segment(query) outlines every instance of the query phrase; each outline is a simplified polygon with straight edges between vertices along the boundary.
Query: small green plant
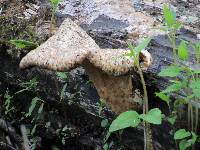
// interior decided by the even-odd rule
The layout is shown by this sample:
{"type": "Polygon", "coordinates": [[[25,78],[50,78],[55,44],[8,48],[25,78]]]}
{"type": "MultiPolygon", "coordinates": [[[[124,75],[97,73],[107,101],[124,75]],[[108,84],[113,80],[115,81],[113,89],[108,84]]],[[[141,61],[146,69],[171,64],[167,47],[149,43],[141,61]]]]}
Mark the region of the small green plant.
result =
{"type": "Polygon", "coordinates": [[[138,72],[140,77],[144,95],[143,106],[143,114],[140,114],[140,115],[135,111],[127,111],[123,113],[120,114],[111,124],[109,128],[109,132],[110,134],[113,132],[120,130],[122,130],[128,127],[136,127],[142,122],[143,122],[144,128],[144,135],[145,147],[144,149],[148,150],[152,150],[153,149],[152,142],[152,137],[151,133],[150,124],[148,123],[157,124],[161,124],[162,117],[161,112],[158,108],[151,109],[149,112],[148,99],[147,90],[146,85],[141,67],[140,66],[139,58],[139,54],[142,50],[146,48],[149,43],[151,39],[149,38],[147,38],[141,42],[138,46],[134,48],[130,43],[128,44],[130,51],[126,56],[127,56],[133,59],[135,68],[138,72]]]}
{"type": "Polygon", "coordinates": [[[103,99],[99,99],[101,100],[97,103],[98,109],[98,115],[101,116],[101,114],[104,109],[106,105],[104,100],[103,99]]]}
{"type": "Polygon", "coordinates": [[[153,108],[155,109],[151,109],[147,114],[140,114],[140,115],[135,111],[127,111],[120,114],[112,123],[109,128],[109,132],[111,133],[120,130],[130,127],[136,127],[143,121],[145,121],[154,124],[161,124],[162,120],[162,116],[161,111],[157,108],[153,108]]]}
{"type": "Polygon", "coordinates": [[[41,99],[37,97],[36,97],[34,98],[33,98],[29,107],[28,112],[26,112],[24,113],[24,117],[22,117],[23,120],[25,116],[25,118],[27,118],[32,117],[32,121],[30,122],[34,122],[35,125],[33,127],[30,132],[30,134],[31,138],[34,134],[36,130],[37,126],[37,122],[40,118],[43,111],[44,105],[44,101],[41,99]]]}
{"type": "Polygon", "coordinates": [[[5,115],[7,115],[11,112],[15,110],[15,105],[14,107],[12,100],[13,102],[13,96],[10,95],[8,91],[7,90],[4,96],[5,100],[4,106],[5,108],[5,115]]]}
{"type": "Polygon", "coordinates": [[[34,43],[30,41],[20,40],[10,40],[9,42],[17,48],[20,49],[29,48],[33,49],[39,46],[37,45],[39,44],[34,43]]]}
{"type": "Polygon", "coordinates": [[[61,1],[62,0],[50,0],[52,7],[51,21],[50,26],[50,32],[52,32],[54,28],[55,22],[55,14],[59,4],[61,1]]]}
{"type": "Polygon", "coordinates": [[[29,112],[25,113],[25,117],[30,117],[32,115],[33,111],[36,107],[39,102],[40,104],[40,106],[37,112],[38,116],[37,114],[37,118],[34,119],[38,119],[38,117],[41,113],[43,109],[44,103],[44,101],[37,97],[36,97],[34,98],[33,98],[28,111],[29,112]]]}
{"type": "MultiPolygon", "coordinates": [[[[37,125],[39,120],[40,122],[42,115],[42,114],[44,107],[45,102],[41,99],[37,97],[34,97],[31,102],[27,112],[21,112],[22,115],[21,120],[27,119],[31,119],[31,123],[32,123],[35,125],[31,128],[29,128],[27,129],[30,141],[31,150],[35,150],[36,148],[36,141],[34,138],[34,134],[36,131],[37,125]]],[[[37,87],[38,81],[35,79],[37,78],[34,78],[30,80],[29,81],[20,83],[19,85],[22,89],[13,94],[9,94],[11,93],[7,90],[3,97],[6,100],[4,101],[3,102],[3,108],[5,115],[10,116],[20,110],[17,106],[15,101],[15,97],[19,96],[21,94],[26,91],[35,91],[37,87]]]]}
{"type": "Polygon", "coordinates": [[[35,91],[38,84],[38,82],[36,78],[34,78],[30,80],[29,81],[20,83],[19,86],[23,88],[23,89],[16,92],[15,94],[17,94],[21,93],[25,91],[35,91]]]}
{"type": "Polygon", "coordinates": [[[75,129],[71,127],[68,127],[66,124],[62,129],[60,133],[61,139],[63,140],[61,140],[63,145],[67,144],[66,143],[66,139],[69,137],[71,137],[75,136],[75,132],[74,134],[75,130],[75,129]]]}
{"type": "MultiPolygon", "coordinates": [[[[143,114],[147,114],[149,110],[148,101],[148,97],[146,85],[143,74],[142,70],[140,66],[139,57],[139,53],[146,48],[151,40],[150,38],[147,38],[144,40],[136,47],[134,48],[129,42],[128,46],[130,50],[130,53],[127,55],[134,60],[134,66],[136,66],[136,68],[139,74],[141,82],[143,89],[144,96],[143,99],[144,99],[143,104],[143,114]]],[[[145,142],[144,147],[145,145],[144,149],[149,150],[153,149],[152,141],[152,137],[151,132],[150,125],[149,123],[144,121],[144,140],[145,142]]]]}
{"type": "Polygon", "coordinates": [[[36,79],[37,78],[34,78],[29,81],[20,83],[19,86],[23,88],[23,89],[20,90],[15,93],[13,94],[15,95],[8,94],[10,93],[7,90],[4,96],[5,100],[4,104],[5,108],[5,113],[6,115],[10,113],[11,112],[15,111],[16,109],[13,103],[14,99],[14,96],[15,96],[25,91],[31,91],[36,89],[38,83],[36,79]]]}
{"type": "Polygon", "coordinates": [[[176,44],[176,36],[177,32],[181,27],[182,25],[178,22],[176,20],[176,12],[172,9],[171,9],[165,4],[163,8],[163,13],[165,22],[164,26],[160,29],[166,32],[171,43],[173,48],[173,52],[174,62],[175,64],[177,59],[176,44]]]}
{"type": "Polygon", "coordinates": [[[174,137],[175,140],[179,141],[179,149],[181,150],[185,150],[193,145],[194,145],[197,140],[197,135],[193,132],[186,131],[185,129],[179,129],[179,130],[175,132],[174,137]]]}
{"type": "Polygon", "coordinates": [[[65,81],[66,80],[67,82],[68,78],[68,72],[56,72],[57,77],[60,79],[65,81]]]}
{"type": "Polygon", "coordinates": [[[68,72],[57,72],[56,74],[58,78],[66,82],[63,86],[63,87],[60,93],[60,101],[62,101],[64,97],[64,93],[68,85],[68,81],[67,83],[68,79],[68,72]]]}
{"type": "Polygon", "coordinates": [[[178,116],[178,110],[181,105],[188,104],[188,129],[192,132],[186,132],[185,129],[181,129],[174,133],[174,140],[181,140],[179,144],[179,149],[184,150],[191,146],[193,146],[196,141],[197,136],[196,136],[195,132],[197,132],[199,111],[198,113],[198,106],[193,105],[192,102],[198,103],[200,98],[200,93],[199,95],[200,88],[199,67],[195,67],[195,65],[198,65],[200,60],[200,42],[194,43],[188,42],[181,39],[179,44],[177,47],[177,41],[178,37],[176,35],[177,31],[179,30],[182,25],[176,21],[176,16],[174,11],[170,9],[167,5],[164,5],[163,12],[165,20],[165,26],[162,30],[166,31],[173,48],[173,53],[174,63],[162,70],[158,75],[164,77],[170,78],[170,82],[168,86],[163,90],[155,94],[161,99],[166,102],[169,107],[171,114],[167,119],[173,126],[178,116]],[[196,64],[193,66],[187,66],[189,57],[188,50],[189,45],[193,48],[195,53],[195,57],[194,59],[196,64]],[[179,93],[181,92],[183,96],[179,96],[173,103],[173,111],[170,107],[170,102],[171,104],[170,96],[175,93],[179,93]],[[190,135],[193,138],[186,140],[190,135]],[[194,112],[193,107],[196,107],[194,112]]]}

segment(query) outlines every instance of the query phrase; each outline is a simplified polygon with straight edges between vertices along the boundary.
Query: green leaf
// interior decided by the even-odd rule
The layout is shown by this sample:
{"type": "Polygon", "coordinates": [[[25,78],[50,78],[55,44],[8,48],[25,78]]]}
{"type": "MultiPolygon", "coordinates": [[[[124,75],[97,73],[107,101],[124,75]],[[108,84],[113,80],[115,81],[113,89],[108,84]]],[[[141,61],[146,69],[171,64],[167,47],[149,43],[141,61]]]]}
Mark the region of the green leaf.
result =
{"type": "Polygon", "coordinates": [[[10,43],[14,45],[15,45],[15,47],[20,49],[27,48],[31,48],[29,47],[33,48],[36,48],[38,45],[35,43],[29,41],[21,40],[10,40],[10,43]]]}
{"type": "Polygon", "coordinates": [[[57,8],[59,3],[61,0],[50,0],[51,3],[55,10],[57,8]]]}
{"type": "Polygon", "coordinates": [[[186,129],[179,129],[179,130],[175,132],[174,137],[175,140],[183,139],[192,135],[191,134],[190,132],[185,130],[186,129]]]}
{"type": "Polygon", "coordinates": [[[178,48],[178,57],[183,60],[185,61],[188,60],[188,51],[185,41],[182,40],[178,48]]]}
{"type": "Polygon", "coordinates": [[[131,43],[131,42],[126,43],[128,44],[128,47],[130,51],[131,52],[127,54],[127,56],[132,57],[136,56],[135,55],[134,48],[132,44],[131,43]]]}
{"type": "Polygon", "coordinates": [[[25,114],[26,117],[31,116],[33,111],[35,108],[38,101],[39,100],[41,99],[37,97],[36,97],[34,98],[33,98],[30,106],[29,109],[28,113],[25,114]]]}
{"type": "Polygon", "coordinates": [[[129,127],[134,127],[139,126],[137,125],[141,122],[139,118],[139,114],[135,111],[128,111],[121,113],[111,124],[109,128],[109,132],[115,132],[115,131],[123,129],[129,127]]]}
{"type": "Polygon", "coordinates": [[[178,91],[183,87],[183,83],[179,81],[174,83],[173,83],[166,87],[166,89],[161,92],[163,93],[169,93],[178,91]]]}
{"type": "Polygon", "coordinates": [[[66,72],[56,72],[57,77],[63,80],[69,79],[68,78],[68,76],[66,72]]]}
{"type": "Polygon", "coordinates": [[[175,77],[179,75],[181,70],[182,70],[180,67],[176,66],[169,66],[166,68],[161,70],[161,71],[158,75],[162,77],[175,77]]]}
{"type": "Polygon", "coordinates": [[[103,146],[103,150],[109,150],[109,146],[106,142],[103,146]]]}
{"type": "Polygon", "coordinates": [[[189,85],[192,90],[195,97],[200,98],[200,78],[196,79],[198,80],[192,80],[190,84],[191,85],[189,85]]]}
{"type": "Polygon", "coordinates": [[[38,111],[38,115],[42,113],[44,105],[44,103],[42,103],[39,108],[38,111]]]}
{"type": "Polygon", "coordinates": [[[165,21],[168,27],[172,27],[176,22],[176,15],[174,11],[172,9],[171,11],[168,5],[167,7],[166,3],[163,8],[163,12],[165,21]]]}
{"type": "Polygon", "coordinates": [[[63,100],[66,88],[67,88],[68,84],[66,83],[65,83],[61,91],[60,96],[60,101],[63,100]]]}
{"type": "Polygon", "coordinates": [[[171,117],[170,117],[167,119],[170,124],[173,125],[174,125],[175,121],[176,123],[177,116],[176,115],[171,117]]]}
{"type": "Polygon", "coordinates": [[[161,124],[162,120],[162,116],[161,111],[159,108],[153,108],[155,109],[151,109],[147,114],[141,114],[139,117],[145,121],[146,121],[153,124],[161,124]]]}
{"type": "Polygon", "coordinates": [[[158,92],[155,93],[157,97],[158,97],[162,100],[168,104],[169,104],[170,100],[169,96],[161,92],[157,93],[158,92]]]}
{"type": "Polygon", "coordinates": [[[137,55],[143,50],[147,47],[151,40],[151,38],[146,38],[140,43],[139,44],[137,47],[135,47],[134,51],[135,49],[135,54],[137,55]]]}
{"type": "Polygon", "coordinates": [[[179,149],[181,150],[185,150],[192,145],[186,141],[188,140],[183,139],[185,140],[181,140],[179,144],[179,149]]]}
{"type": "Polygon", "coordinates": [[[36,123],[31,131],[31,135],[33,136],[33,134],[34,134],[36,130],[37,125],[36,123]]]}
{"type": "Polygon", "coordinates": [[[195,144],[196,140],[197,142],[197,138],[198,136],[193,132],[191,132],[192,136],[192,138],[187,141],[190,143],[191,143],[191,145],[195,144]]]}
{"type": "Polygon", "coordinates": [[[189,147],[191,147],[194,143],[195,145],[195,143],[197,139],[197,135],[193,132],[191,132],[192,136],[192,138],[187,140],[185,139],[181,140],[179,144],[179,146],[180,150],[185,150],[189,147]]]}

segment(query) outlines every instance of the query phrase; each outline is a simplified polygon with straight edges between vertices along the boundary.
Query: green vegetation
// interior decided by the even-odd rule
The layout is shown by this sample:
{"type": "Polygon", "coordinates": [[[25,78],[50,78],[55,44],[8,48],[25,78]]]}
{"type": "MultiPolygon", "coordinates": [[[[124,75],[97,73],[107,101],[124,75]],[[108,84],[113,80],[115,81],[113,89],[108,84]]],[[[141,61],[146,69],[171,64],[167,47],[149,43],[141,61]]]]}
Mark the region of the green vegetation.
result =
{"type": "Polygon", "coordinates": [[[0,28],[0,32],[1,38],[0,36],[0,41],[1,53],[4,49],[3,50],[3,46],[9,47],[7,48],[7,52],[12,58],[16,58],[19,59],[22,55],[28,51],[33,49],[37,46],[37,42],[36,41],[38,40],[33,28],[31,24],[26,20],[15,17],[13,18],[6,16],[0,16],[0,24],[1,24],[0,28]],[[17,45],[21,45],[21,49],[20,47],[17,47],[17,45]]]}
{"type": "MultiPolygon", "coordinates": [[[[179,110],[182,105],[188,105],[188,132],[184,129],[180,129],[174,133],[174,138],[179,144],[179,150],[185,150],[190,147],[194,150],[194,145],[198,138],[197,133],[199,112],[198,111],[198,106],[193,105],[192,102],[199,103],[200,93],[199,95],[200,87],[200,80],[199,75],[200,71],[194,66],[199,64],[200,58],[200,42],[194,43],[190,43],[181,39],[177,38],[177,31],[183,26],[178,22],[176,20],[176,15],[175,11],[171,10],[167,5],[164,5],[163,10],[164,18],[165,22],[163,27],[160,30],[165,31],[172,45],[173,53],[173,57],[174,63],[162,70],[158,75],[161,77],[170,78],[170,82],[168,86],[163,90],[155,93],[162,101],[166,102],[168,106],[170,111],[170,115],[163,118],[172,124],[172,129],[178,128],[174,125],[178,117],[179,110]],[[188,47],[192,47],[195,52],[195,60],[196,64],[192,67],[186,65],[189,58],[188,47]],[[182,92],[185,94],[181,97],[179,97],[174,101],[171,100],[171,95],[178,92],[182,92]],[[177,45],[177,41],[180,40],[178,47],[177,45]],[[171,109],[171,104],[173,104],[173,109],[171,109]]],[[[129,44],[130,52],[128,55],[133,59],[138,72],[140,76],[141,82],[143,86],[144,93],[143,114],[139,114],[135,111],[128,111],[121,114],[112,122],[109,128],[109,132],[112,133],[117,131],[122,130],[128,127],[136,127],[143,121],[146,132],[151,134],[150,131],[151,131],[148,125],[149,123],[154,124],[162,124],[162,113],[158,108],[154,108],[148,111],[148,101],[147,92],[144,79],[141,68],[139,63],[138,56],[139,52],[147,46],[150,41],[151,40],[147,39],[140,44],[135,48],[129,44]]],[[[144,134],[145,146],[145,150],[149,150],[152,149],[150,143],[152,139],[151,135],[144,134]]]]}
{"type": "Polygon", "coordinates": [[[133,45],[129,44],[128,44],[130,51],[131,52],[126,55],[130,57],[134,60],[134,67],[135,65],[140,77],[144,95],[143,99],[143,114],[139,115],[136,111],[128,111],[121,114],[112,122],[109,128],[109,132],[110,134],[113,132],[124,129],[128,127],[137,127],[143,120],[144,129],[144,133],[145,149],[149,150],[153,149],[152,140],[152,135],[149,122],[150,123],[155,124],[161,124],[162,119],[162,115],[160,110],[157,108],[156,108],[149,110],[148,99],[146,84],[144,78],[142,70],[140,66],[139,59],[139,53],[147,47],[151,39],[147,38],[145,40],[141,42],[138,46],[134,48],[133,45]]]}
{"type": "MultiPolygon", "coordinates": [[[[197,135],[193,132],[197,132],[198,122],[198,117],[199,115],[197,106],[192,106],[191,101],[194,101],[198,103],[200,97],[199,94],[199,90],[200,84],[198,83],[199,79],[199,74],[198,70],[192,68],[181,63],[187,64],[189,58],[188,51],[188,47],[192,45],[195,52],[195,61],[198,65],[200,54],[199,43],[189,43],[181,39],[181,43],[177,46],[177,42],[178,38],[176,34],[178,30],[182,25],[176,21],[176,16],[174,11],[169,9],[168,5],[164,5],[164,16],[166,25],[164,28],[166,32],[173,47],[174,64],[162,70],[159,74],[159,76],[164,77],[171,77],[170,84],[164,90],[159,93],[156,93],[157,96],[161,98],[161,100],[165,101],[170,108],[170,101],[174,104],[173,110],[171,112],[171,116],[168,117],[168,120],[173,126],[178,116],[180,106],[186,104],[188,105],[188,129],[192,132],[186,132],[185,129],[181,129],[174,133],[174,140],[182,139],[179,144],[180,150],[183,150],[195,144],[197,137],[197,135]],[[174,93],[183,91],[184,95],[182,97],[178,98],[173,102],[170,100],[170,96],[174,93]],[[192,139],[186,140],[185,138],[192,135],[192,139]],[[195,107],[195,111],[192,109],[195,107]],[[182,135],[181,137],[180,139],[180,135],[182,135]]],[[[168,109],[171,110],[171,108],[168,109]]]]}
{"type": "Polygon", "coordinates": [[[56,74],[58,78],[66,82],[63,86],[63,87],[60,93],[60,101],[62,101],[64,97],[64,93],[68,85],[68,81],[67,83],[68,79],[68,73],[66,72],[57,72],[56,74]]]}
{"type": "Polygon", "coordinates": [[[13,96],[9,95],[9,93],[7,90],[4,96],[5,100],[5,101],[4,105],[3,105],[5,109],[4,113],[5,111],[5,115],[7,115],[11,112],[15,110],[15,107],[12,101],[13,100],[13,96]]]}
{"type": "Polygon", "coordinates": [[[179,140],[180,141],[179,144],[179,149],[181,150],[185,150],[189,147],[190,147],[195,144],[195,143],[197,140],[197,135],[193,132],[186,131],[185,129],[179,129],[179,130],[175,132],[174,137],[175,140],[179,140]]]}
{"type": "Polygon", "coordinates": [[[50,28],[50,32],[52,32],[54,28],[55,22],[55,14],[58,7],[58,4],[62,1],[60,0],[50,0],[52,7],[51,21],[50,28]]]}
{"type": "Polygon", "coordinates": [[[40,119],[42,114],[45,102],[41,99],[38,97],[34,97],[31,102],[28,108],[27,112],[20,112],[20,110],[18,110],[18,106],[16,104],[15,97],[16,97],[21,94],[22,94],[27,91],[30,91],[35,92],[38,82],[35,77],[29,81],[25,82],[23,82],[20,84],[19,85],[22,89],[18,91],[13,94],[9,93],[9,91],[7,90],[4,96],[5,101],[3,104],[3,112],[5,113],[5,117],[9,117],[8,118],[17,113],[21,113],[21,120],[27,120],[31,119],[31,123],[35,124],[29,132],[28,131],[29,139],[34,142],[31,142],[31,150],[34,150],[36,145],[35,144],[34,140],[34,136],[33,136],[36,130],[38,120],[40,119]]]}
{"type": "Polygon", "coordinates": [[[10,43],[14,45],[15,47],[19,49],[28,48],[34,49],[35,48],[39,45],[37,44],[36,44],[30,41],[20,40],[10,40],[10,43]]]}

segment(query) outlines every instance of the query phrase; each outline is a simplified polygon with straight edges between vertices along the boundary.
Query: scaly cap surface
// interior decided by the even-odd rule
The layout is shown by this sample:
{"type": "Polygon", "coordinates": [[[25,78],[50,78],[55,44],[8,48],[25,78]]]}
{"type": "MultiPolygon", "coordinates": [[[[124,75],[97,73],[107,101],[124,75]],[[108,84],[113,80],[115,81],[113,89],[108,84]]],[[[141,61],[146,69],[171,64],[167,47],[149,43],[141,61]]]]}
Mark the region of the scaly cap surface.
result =
{"type": "Polygon", "coordinates": [[[69,70],[76,67],[78,65],[82,64],[83,60],[86,59],[87,54],[88,56],[89,51],[99,49],[98,45],[95,42],[89,35],[70,19],[66,19],[62,24],[56,34],[49,38],[46,42],[42,44],[37,48],[28,53],[21,61],[20,64],[20,68],[26,68],[30,66],[38,66],[40,67],[58,71],[64,71],[69,70]]]}
{"type": "MultiPolygon", "coordinates": [[[[51,37],[44,43],[34,50],[30,52],[21,60],[20,64],[20,68],[26,68],[32,66],[38,66],[40,67],[58,71],[66,71],[74,68],[81,64],[87,59],[92,64],[106,73],[117,76],[130,73],[134,70],[134,66],[133,59],[124,55],[128,52],[128,50],[122,49],[100,49],[98,45],[95,42],[86,32],[70,19],[66,19],[62,24],[56,34],[51,37]]],[[[151,60],[151,55],[146,51],[141,53],[141,57],[144,62],[143,64],[144,70],[148,68],[151,63],[150,58],[151,60]]]]}

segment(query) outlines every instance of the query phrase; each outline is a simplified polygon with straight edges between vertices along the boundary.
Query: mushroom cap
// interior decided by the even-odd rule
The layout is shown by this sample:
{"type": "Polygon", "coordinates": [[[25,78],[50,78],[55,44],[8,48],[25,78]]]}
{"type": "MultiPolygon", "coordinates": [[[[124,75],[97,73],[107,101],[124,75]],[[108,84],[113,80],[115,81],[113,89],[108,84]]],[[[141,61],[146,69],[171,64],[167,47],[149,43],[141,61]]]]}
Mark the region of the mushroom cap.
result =
{"type": "MultiPolygon", "coordinates": [[[[109,74],[115,75],[116,76],[125,74],[129,73],[134,70],[134,60],[131,58],[124,55],[128,52],[128,50],[122,49],[100,49],[98,45],[95,42],[86,32],[70,19],[68,17],[62,24],[56,34],[49,38],[46,42],[42,44],[34,50],[30,52],[21,60],[20,64],[20,68],[24,69],[31,66],[37,66],[57,71],[66,71],[74,68],[79,65],[83,64],[84,61],[87,60],[96,67],[109,74]]],[[[149,60],[151,56],[148,52],[146,52],[141,54],[148,57],[144,57],[144,61],[148,61],[145,66],[146,68],[150,65],[149,60]]]]}
{"type": "Polygon", "coordinates": [[[109,74],[115,75],[116,76],[126,74],[132,72],[134,68],[133,69],[134,62],[132,58],[124,56],[130,50],[120,49],[102,49],[100,50],[92,51],[88,57],[89,61],[95,66],[102,69],[105,72],[109,74]]]}
{"type": "Polygon", "coordinates": [[[153,61],[151,54],[146,50],[142,50],[140,53],[140,60],[142,60],[142,65],[141,66],[142,70],[145,70],[146,71],[152,63],[153,61]]]}
{"type": "Polygon", "coordinates": [[[30,52],[21,60],[20,64],[20,68],[26,68],[30,66],[38,66],[40,67],[58,71],[62,71],[69,70],[81,64],[86,57],[90,51],[99,49],[98,45],[95,42],[90,36],[75,23],[70,19],[68,17],[62,24],[56,34],[49,38],[46,42],[42,44],[34,50],[30,52]]]}

